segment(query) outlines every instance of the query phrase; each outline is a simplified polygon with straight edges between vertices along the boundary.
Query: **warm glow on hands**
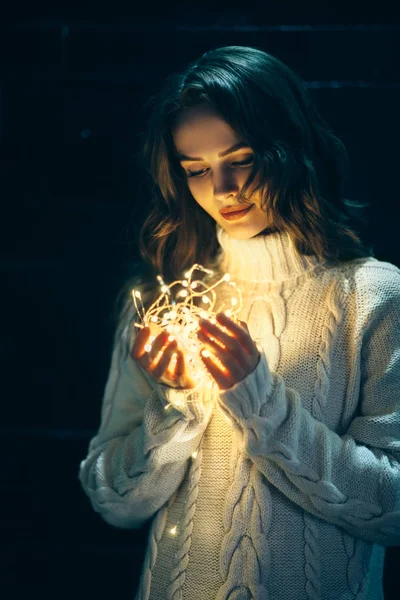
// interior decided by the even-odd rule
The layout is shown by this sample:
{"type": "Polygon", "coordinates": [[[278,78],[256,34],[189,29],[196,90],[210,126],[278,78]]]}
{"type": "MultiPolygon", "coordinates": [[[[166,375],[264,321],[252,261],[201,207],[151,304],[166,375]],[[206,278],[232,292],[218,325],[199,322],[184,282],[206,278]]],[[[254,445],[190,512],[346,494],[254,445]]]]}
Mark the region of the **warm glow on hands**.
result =
{"type": "Polygon", "coordinates": [[[217,323],[213,323],[208,320],[200,319],[200,330],[197,334],[198,338],[206,347],[201,353],[202,361],[220,389],[226,390],[242,380],[256,368],[260,358],[260,353],[256,344],[251,338],[246,324],[242,320],[238,324],[222,313],[218,313],[216,317],[217,323]]]}
{"type": "MultiPolygon", "coordinates": [[[[177,346],[183,352],[189,375],[195,383],[195,389],[199,387],[212,387],[215,380],[212,373],[200,355],[202,344],[197,334],[199,329],[199,320],[204,319],[216,324],[216,316],[215,307],[217,299],[216,288],[224,282],[233,290],[227,305],[222,305],[219,310],[231,318],[229,322],[234,323],[242,305],[242,297],[239,289],[227,273],[212,285],[207,285],[204,280],[193,280],[192,275],[195,270],[203,271],[207,275],[214,275],[213,271],[206,269],[200,265],[196,264],[184,275],[185,279],[166,285],[161,276],[156,276],[160,284],[161,293],[154,303],[145,311],[139,290],[132,290],[132,295],[136,310],[141,319],[141,323],[135,323],[135,327],[142,328],[149,327],[151,334],[144,347],[145,352],[150,352],[156,333],[164,330],[176,339],[177,346]],[[173,289],[178,286],[178,292],[173,297],[173,289]]],[[[177,360],[176,356],[172,356],[169,370],[173,372],[177,360]]],[[[218,357],[213,356],[210,360],[214,360],[218,365],[218,357]]],[[[223,370],[223,365],[219,363],[219,368],[223,370]]]]}

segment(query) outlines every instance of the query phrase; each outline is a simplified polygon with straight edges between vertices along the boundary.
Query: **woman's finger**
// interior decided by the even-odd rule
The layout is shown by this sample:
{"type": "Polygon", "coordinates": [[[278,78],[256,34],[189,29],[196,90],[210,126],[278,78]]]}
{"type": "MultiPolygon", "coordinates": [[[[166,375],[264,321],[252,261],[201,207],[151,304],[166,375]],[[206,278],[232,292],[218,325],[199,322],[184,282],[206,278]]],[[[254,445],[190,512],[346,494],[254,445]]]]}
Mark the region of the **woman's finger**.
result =
{"type": "Polygon", "coordinates": [[[152,361],[157,357],[159,353],[166,344],[169,336],[168,331],[167,333],[164,329],[160,334],[156,336],[155,340],[153,341],[151,349],[149,353],[149,357],[152,361]]]}
{"type": "Polygon", "coordinates": [[[163,351],[160,358],[157,363],[154,361],[149,365],[148,370],[151,375],[156,378],[161,378],[164,374],[168,367],[173,354],[176,349],[177,345],[176,339],[168,344],[168,345],[163,351]]]}
{"type": "Polygon", "coordinates": [[[224,372],[216,365],[211,356],[204,355],[203,351],[201,351],[200,354],[202,360],[206,368],[219,387],[219,389],[227,389],[232,386],[232,381],[229,373],[226,369],[224,372]]]}
{"type": "Polygon", "coordinates": [[[134,360],[139,360],[145,353],[144,347],[146,344],[150,336],[150,327],[145,327],[142,329],[140,329],[136,336],[133,346],[131,350],[131,355],[134,360]]]}
{"type": "Polygon", "coordinates": [[[197,337],[200,342],[207,346],[213,351],[217,351],[222,349],[220,345],[213,339],[206,335],[201,331],[197,331],[197,337]]]}
{"type": "Polygon", "coordinates": [[[243,321],[238,320],[238,322],[236,322],[230,318],[225,314],[225,313],[221,312],[216,315],[217,322],[230,331],[231,334],[235,337],[240,336],[243,332],[243,327],[248,330],[247,324],[243,321]]]}
{"type": "Polygon", "coordinates": [[[200,319],[199,324],[202,332],[209,336],[213,337],[221,343],[227,348],[232,351],[236,350],[238,345],[237,339],[231,335],[225,332],[217,325],[205,319],[200,319]]]}
{"type": "Polygon", "coordinates": [[[146,370],[148,370],[150,366],[157,363],[161,357],[160,353],[162,349],[167,343],[169,335],[167,332],[163,331],[157,336],[151,345],[150,350],[146,351],[145,347],[148,342],[150,335],[147,339],[145,343],[142,343],[141,349],[141,353],[138,359],[139,364],[146,370]]]}
{"type": "Polygon", "coordinates": [[[182,378],[184,374],[185,369],[185,365],[183,353],[179,348],[176,352],[176,360],[174,372],[174,376],[178,379],[182,378]]]}
{"type": "Polygon", "coordinates": [[[230,331],[232,335],[246,350],[251,357],[256,349],[256,346],[249,333],[247,325],[244,321],[240,321],[239,320],[240,324],[233,321],[223,313],[218,313],[216,316],[217,322],[230,331]]]}
{"type": "Polygon", "coordinates": [[[206,346],[206,351],[209,347],[211,351],[211,360],[220,371],[231,378],[240,379],[243,371],[247,368],[247,356],[242,352],[238,352],[236,353],[230,350],[223,349],[217,344],[199,332],[198,336],[200,341],[206,346]]]}

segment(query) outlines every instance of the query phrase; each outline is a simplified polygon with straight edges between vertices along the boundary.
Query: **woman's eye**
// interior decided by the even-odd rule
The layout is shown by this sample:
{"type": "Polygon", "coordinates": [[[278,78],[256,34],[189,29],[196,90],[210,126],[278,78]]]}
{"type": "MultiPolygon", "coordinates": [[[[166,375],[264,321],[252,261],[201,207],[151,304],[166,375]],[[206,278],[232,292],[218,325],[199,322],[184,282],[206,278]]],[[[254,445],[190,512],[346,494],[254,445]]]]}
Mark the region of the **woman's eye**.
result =
{"type": "MultiPolygon", "coordinates": [[[[199,171],[187,171],[187,174],[188,178],[192,177],[196,177],[204,175],[206,173],[207,169],[203,169],[199,171]]],[[[239,166],[246,166],[250,165],[253,161],[253,160],[252,156],[251,158],[244,161],[240,161],[232,162],[232,165],[239,166]]]]}

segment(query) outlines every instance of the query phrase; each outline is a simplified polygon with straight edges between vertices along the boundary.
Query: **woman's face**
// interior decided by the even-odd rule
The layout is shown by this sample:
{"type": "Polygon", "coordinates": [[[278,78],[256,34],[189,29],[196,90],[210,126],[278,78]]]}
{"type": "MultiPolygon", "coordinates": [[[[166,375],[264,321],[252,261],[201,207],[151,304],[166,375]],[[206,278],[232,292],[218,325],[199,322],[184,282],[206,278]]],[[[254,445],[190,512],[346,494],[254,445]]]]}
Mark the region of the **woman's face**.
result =
{"type": "Polygon", "coordinates": [[[252,171],[254,152],[221,117],[215,110],[205,104],[185,109],[179,117],[173,132],[173,140],[178,153],[181,157],[180,163],[186,174],[188,186],[192,195],[198,204],[232,237],[238,239],[248,239],[258,234],[271,225],[265,213],[260,207],[259,193],[251,195],[256,183],[249,189],[247,202],[238,203],[240,191],[252,171]],[[234,209],[247,212],[237,214],[235,219],[226,219],[221,212],[234,209]],[[244,146],[234,150],[230,148],[242,142],[244,146]]]}

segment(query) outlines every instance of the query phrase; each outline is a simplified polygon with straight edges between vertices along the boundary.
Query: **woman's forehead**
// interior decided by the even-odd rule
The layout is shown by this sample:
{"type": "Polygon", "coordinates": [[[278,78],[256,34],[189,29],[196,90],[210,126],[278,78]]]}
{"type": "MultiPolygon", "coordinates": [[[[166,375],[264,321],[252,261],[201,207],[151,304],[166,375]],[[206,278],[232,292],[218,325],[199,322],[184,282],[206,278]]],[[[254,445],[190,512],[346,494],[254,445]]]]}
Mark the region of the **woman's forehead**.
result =
{"type": "Polygon", "coordinates": [[[216,111],[192,107],[181,114],[175,125],[173,132],[174,143],[177,151],[181,156],[200,157],[210,153],[217,154],[225,150],[234,144],[240,141],[238,136],[230,126],[216,111]]]}

